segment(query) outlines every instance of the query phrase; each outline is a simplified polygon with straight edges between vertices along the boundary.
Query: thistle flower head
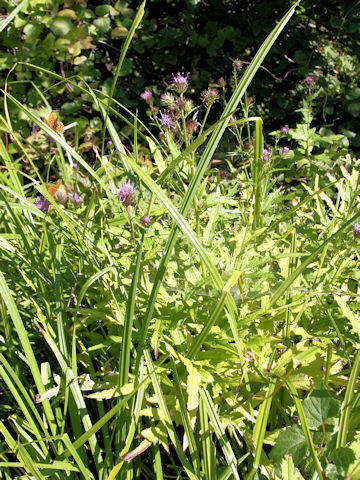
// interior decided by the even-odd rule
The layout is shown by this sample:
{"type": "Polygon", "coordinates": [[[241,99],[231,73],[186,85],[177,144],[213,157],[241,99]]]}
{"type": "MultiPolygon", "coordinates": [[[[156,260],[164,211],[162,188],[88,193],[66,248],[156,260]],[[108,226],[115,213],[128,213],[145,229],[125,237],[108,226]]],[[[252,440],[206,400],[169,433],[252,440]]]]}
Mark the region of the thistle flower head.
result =
{"type": "Polygon", "coordinates": [[[173,121],[172,117],[168,113],[160,112],[160,120],[159,118],[160,124],[161,126],[169,128],[173,125],[173,121]]]}
{"type": "Polygon", "coordinates": [[[186,99],[184,105],[184,110],[186,114],[191,112],[193,110],[194,106],[194,104],[192,100],[190,100],[186,99]]]}
{"type": "Polygon", "coordinates": [[[173,88],[180,94],[185,92],[188,87],[188,81],[189,73],[185,75],[182,71],[182,73],[178,72],[177,74],[173,74],[172,76],[173,78],[171,83],[173,88]]]}
{"type": "Polygon", "coordinates": [[[175,96],[170,93],[166,93],[168,92],[164,93],[160,96],[160,101],[162,105],[169,107],[173,105],[175,101],[175,96]]]}
{"type": "Polygon", "coordinates": [[[140,97],[144,100],[149,104],[152,104],[153,102],[153,95],[151,91],[150,90],[146,90],[142,93],[141,93],[140,97]]]}
{"type": "Polygon", "coordinates": [[[142,219],[142,221],[146,224],[148,224],[150,221],[150,217],[148,216],[144,216],[142,219]]]}
{"type": "Polygon", "coordinates": [[[198,128],[201,124],[196,120],[192,119],[188,119],[186,122],[186,129],[187,131],[190,135],[194,133],[198,128]]]}
{"type": "Polygon", "coordinates": [[[303,83],[304,83],[309,86],[313,86],[315,82],[315,78],[313,76],[309,75],[308,76],[307,75],[303,81],[303,83]]]}
{"type": "Polygon", "coordinates": [[[355,236],[360,236],[360,224],[359,222],[355,222],[353,225],[353,232],[355,236]]]}
{"type": "Polygon", "coordinates": [[[81,203],[81,199],[79,194],[78,192],[74,192],[69,194],[69,199],[73,201],[76,205],[79,205],[81,203]]]}
{"type": "Polygon", "coordinates": [[[289,130],[289,126],[287,125],[283,126],[281,128],[281,133],[283,134],[287,134],[289,130]]]}
{"type": "Polygon", "coordinates": [[[208,106],[212,105],[218,98],[218,94],[217,90],[210,88],[206,90],[204,90],[201,94],[201,98],[204,103],[208,106]]]}
{"type": "Polygon", "coordinates": [[[218,86],[222,88],[225,88],[227,84],[226,79],[225,81],[224,77],[220,77],[218,81],[218,86]]]}
{"type": "Polygon", "coordinates": [[[119,184],[119,187],[117,191],[117,194],[120,200],[125,207],[129,206],[132,204],[132,200],[136,189],[135,185],[129,180],[128,180],[122,184],[119,184]]]}
{"type": "Polygon", "coordinates": [[[269,157],[271,153],[268,149],[264,149],[263,152],[263,160],[265,161],[269,160],[269,157]]]}
{"type": "Polygon", "coordinates": [[[289,148],[287,147],[281,147],[280,150],[282,154],[287,154],[289,152],[289,148]]]}
{"type": "Polygon", "coordinates": [[[49,209],[50,203],[44,197],[40,196],[38,196],[35,201],[35,205],[38,209],[42,211],[46,211],[49,209]]]}

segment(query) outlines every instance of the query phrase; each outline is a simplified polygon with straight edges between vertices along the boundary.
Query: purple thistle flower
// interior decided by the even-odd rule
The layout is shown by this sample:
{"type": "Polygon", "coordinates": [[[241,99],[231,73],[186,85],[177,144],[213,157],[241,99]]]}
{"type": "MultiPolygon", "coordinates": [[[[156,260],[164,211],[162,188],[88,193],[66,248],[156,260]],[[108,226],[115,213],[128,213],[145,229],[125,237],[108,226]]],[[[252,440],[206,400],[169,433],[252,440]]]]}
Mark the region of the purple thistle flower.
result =
{"type": "Polygon", "coordinates": [[[113,144],[112,140],[108,140],[108,142],[107,142],[109,146],[112,146],[113,144]]]}
{"type": "Polygon", "coordinates": [[[281,128],[281,133],[283,134],[287,134],[289,130],[289,126],[287,125],[283,126],[281,128]]]}
{"type": "Polygon", "coordinates": [[[148,224],[150,221],[150,217],[148,216],[144,216],[142,219],[142,221],[146,224],[148,224]]]}
{"type": "Polygon", "coordinates": [[[163,126],[170,128],[173,124],[173,120],[171,116],[167,113],[160,112],[161,118],[159,119],[160,121],[160,125],[163,126]]]}
{"type": "Polygon", "coordinates": [[[289,152],[289,148],[287,147],[281,147],[280,150],[282,154],[287,154],[289,152]]]}
{"type": "Polygon", "coordinates": [[[208,106],[212,105],[217,99],[218,98],[218,94],[217,90],[210,88],[208,89],[203,91],[201,94],[202,101],[208,106]]]}
{"type": "Polygon", "coordinates": [[[172,75],[173,79],[171,83],[172,83],[173,88],[180,94],[185,92],[188,87],[188,81],[189,73],[186,75],[183,73],[178,72],[175,76],[175,74],[172,75]]]}
{"type": "Polygon", "coordinates": [[[153,102],[153,95],[151,91],[150,90],[146,90],[142,93],[141,93],[140,97],[144,100],[149,104],[152,104],[153,102]]]}
{"type": "Polygon", "coordinates": [[[72,166],[73,169],[77,169],[78,168],[78,164],[74,162],[72,166]]]}
{"type": "Polygon", "coordinates": [[[149,90],[145,90],[144,92],[140,94],[140,97],[147,103],[152,104],[154,100],[154,98],[151,91],[149,90]]]}
{"type": "Polygon", "coordinates": [[[126,207],[131,205],[132,203],[133,196],[135,192],[136,188],[134,184],[129,180],[128,180],[122,184],[119,184],[119,188],[117,192],[118,196],[120,200],[123,204],[126,207]]]}
{"type": "Polygon", "coordinates": [[[355,222],[353,225],[353,232],[355,236],[360,236],[360,224],[359,222],[355,222]]]}
{"type": "Polygon", "coordinates": [[[309,75],[310,76],[306,76],[303,82],[304,83],[308,85],[309,86],[313,86],[315,82],[315,80],[313,76],[309,75]]]}
{"type": "Polygon", "coordinates": [[[239,60],[236,60],[235,62],[235,66],[238,68],[240,68],[242,64],[239,60]]]}
{"type": "Polygon", "coordinates": [[[81,203],[81,199],[79,194],[78,192],[74,192],[69,194],[69,198],[77,205],[79,205],[81,203]]]}
{"type": "Polygon", "coordinates": [[[38,196],[35,201],[35,205],[38,209],[42,211],[46,211],[49,209],[50,203],[44,197],[40,196],[38,196]]]}
{"type": "Polygon", "coordinates": [[[271,153],[268,149],[264,149],[263,152],[263,160],[265,161],[269,160],[269,157],[271,153]]]}

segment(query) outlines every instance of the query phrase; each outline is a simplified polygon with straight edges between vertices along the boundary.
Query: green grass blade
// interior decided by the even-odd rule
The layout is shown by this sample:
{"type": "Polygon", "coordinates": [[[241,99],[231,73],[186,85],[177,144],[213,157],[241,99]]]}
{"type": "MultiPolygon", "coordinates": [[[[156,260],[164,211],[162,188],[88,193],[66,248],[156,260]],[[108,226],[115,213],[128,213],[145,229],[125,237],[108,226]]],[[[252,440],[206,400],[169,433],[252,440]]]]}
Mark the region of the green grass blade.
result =
{"type": "Polygon", "coordinates": [[[236,480],[241,480],[237,470],[237,462],[236,457],[231,447],[230,443],[222,426],[221,420],[219,416],[216,411],[215,406],[212,400],[208,391],[200,389],[200,395],[203,401],[216,436],[219,442],[221,448],[224,454],[224,456],[229,466],[231,466],[232,471],[233,475],[236,480]]]}
{"type": "Polygon", "coordinates": [[[140,23],[144,14],[145,2],[143,1],[138,9],[137,13],[134,19],[128,34],[123,45],[118,63],[115,72],[111,88],[105,115],[105,121],[103,134],[102,151],[103,153],[104,149],[105,131],[106,119],[108,118],[109,108],[112,99],[114,95],[115,89],[121,70],[125,57],[136,30],[140,23]]]}
{"type": "MultiPolygon", "coordinates": [[[[74,459],[77,465],[79,470],[83,475],[85,480],[94,480],[94,476],[92,474],[85,466],[79,454],[71,442],[67,434],[64,434],[62,438],[63,441],[67,449],[70,453],[74,459]]],[[[58,462],[61,463],[63,462],[58,462]]]]}
{"type": "Polygon", "coordinates": [[[189,414],[186,407],[186,403],[184,398],[180,380],[174,359],[171,359],[172,365],[173,380],[176,390],[176,394],[179,402],[182,421],[184,428],[188,441],[189,446],[189,450],[193,464],[194,469],[197,476],[200,477],[200,461],[198,451],[198,449],[190,422],[189,414]]]}
{"type": "Polygon", "coordinates": [[[38,117],[29,109],[10,94],[6,92],[6,97],[20,109],[23,113],[43,130],[48,136],[52,138],[67,152],[92,176],[108,195],[110,199],[111,197],[104,183],[96,173],[84,159],[67,143],[63,137],[59,135],[44,122],[38,117]]]}
{"type": "Polygon", "coordinates": [[[144,350],[144,355],[148,370],[159,405],[159,413],[160,419],[164,424],[168,432],[169,437],[174,447],[180,461],[187,474],[191,480],[199,480],[199,479],[185,454],[183,453],[182,446],[178,437],[174,426],[167,406],[161,389],[160,383],[156,374],[155,369],[150,354],[147,350],[144,350]]]}
{"type": "Polygon", "coordinates": [[[262,226],[261,206],[262,198],[262,177],[263,155],[264,144],[263,131],[263,123],[261,118],[255,120],[255,137],[253,170],[254,194],[255,203],[254,206],[254,212],[253,229],[256,230],[262,226]]]}
{"type": "Polygon", "coordinates": [[[340,418],[339,425],[339,431],[337,437],[336,444],[336,448],[345,447],[346,445],[349,427],[349,423],[353,400],[355,395],[356,383],[359,377],[360,367],[360,350],[358,350],[355,359],[354,363],[351,369],[351,372],[346,390],[344,399],[342,405],[340,418]]]}
{"type": "Polygon", "coordinates": [[[253,432],[253,439],[255,448],[254,463],[254,468],[256,469],[260,466],[260,462],[263,449],[263,444],[268,421],[269,414],[274,392],[275,390],[276,383],[272,382],[269,387],[267,391],[265,399],[260,406],[257,417],[255,426],[253,432]]]}
{"type": "Polygon", "coordinates": [[[36,480],[44,480],[44,478],[33,460],[31,455],[27,451],[21,444],[21,443],[15,440],[10,433],[1,420],[0,422],[0,432],[4,437],[5,441],[9,447],[11,452],[15,454],[22,464],[24,464],[26,471],[30,473],[36,480]]]}
{"type": "MultiPolygon", "coordinates": [[[[0,270],[0,293],[6,305],[23,349],[39,394],[42,395],[45,391],[37,361],[25,328],[13,298],[2,272],[0,270]]],[[[54,415],[51,408],[49,400],[45,399],[43,403],[44,410],[53,436],[57,434],[57,428],[54,415]]]]}
{"type": "Polygon", "coordinates": [[[5,19],[1,19],[0,24],[0,33],[10,24],[19,12],[25,8],[29,2],[29,0],[22,0],[11,12],[5,19]]]}
{"type": "Polygon", "coordinates": [[[137,387],[137,394],[133,405],[131,409],[131,413],[132,421],[129,427],[126,440],[125,445],[120,454],[121,460],[114,467],[110,473],[108,480],[115,480],[124,463],[123,459],[129,451],[136,431],[145,393],[145,389],[149,381],[148,376],[144,381],[144,362],[142,361],[140,366],[139,375],[139,384],[137,387]]]}
{"type": "MultiPolygon", "coordinates": [[[[142,253],[144,238],[144,233],[138,247],[135,268],[127,301],[124,323],[124,327],[119,365],[119,388],[126,384],[129,380],[132,339],[133,324],[137,289],[140,275],[140,270],[142,258],[142,253]]],[[[117,440],[116,444],[118,449],[117,455],[125,441],[127,432],[127,427],[130,419],[125,410],[120,410],[118,414],[117,425],[117,440]]]]}
{"type": "Polygon", "coordinates": [[[188,356],[189,360],[193,360],[204,342],[213,325],[215,324],[220,315],[222,311],[227,297],[230,292],[231,288],[236,284],[241,274],[240,272],[234,271],[231,277],[223,289],[223,292],[211,316],[203,328],[199,335],[197,335],[190,349],[188,356]]]}
{"type": "Polygon", "coordinates": [[[295,404],[298,414],[301,426],[306,440],[307,446],[310,452],[310,456],[312,460],[319,479],[325,478],[323,474],[322,468],[317,455],[314,445],[310,429],[303,409],[302,404],[298,396],[296,389],[289,380],[286,384],[293,400],[295,404]]]}
{"type": "MultiPolygon", "coordinates": [[[[216,473],[216,449],[211,437],[212,437],[212,433],[210,427],[208,419],[207,409],[206,405],[202,396],[200,394],[199,403],[199,416],[200,426],[202,434],[200,438],[200,442],[202,453],[202,460],[203,476],[208,480],[217,480],[216,473]]],[[[233,469],[229,466],[231,474],[233,469]]]]}
{"type": "Polygon", "coordinates": [[[0,355],[0,374],[18,405],[29,424],[44,453],[48,455],[48,450],[43,440],[43,438],[38,427],[40,426],[47,437],[49,438],[49,434],[28,393],[19,379],[15,372],[8,363],[1,353],[0,355]]]}
{"type": "MultiPolygon", "coordinates": [[[[86,432],[90,431],[93,426],[78,382],[75,380],[75,376],[71,368],[69,368],[65,359],[51,336],[37,322],[37,326],[46,341],[53,352],[65,377],[66,385],[69,385],[71,391],[78,410],[81,414],[81,418],[83,426],[86,432]]],[[[96,436],[93,433],[88,439],[97,471],[100,477],[102,476],[104,467],[103,460],[96,436]]]]}

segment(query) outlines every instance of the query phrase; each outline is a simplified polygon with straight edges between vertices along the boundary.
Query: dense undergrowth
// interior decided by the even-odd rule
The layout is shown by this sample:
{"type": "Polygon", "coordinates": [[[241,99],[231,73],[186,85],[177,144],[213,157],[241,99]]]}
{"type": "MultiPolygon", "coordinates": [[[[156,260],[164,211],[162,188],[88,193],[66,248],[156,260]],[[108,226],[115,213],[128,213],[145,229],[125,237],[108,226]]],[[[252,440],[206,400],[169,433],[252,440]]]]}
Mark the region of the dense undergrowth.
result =
{"type": "Polygon", "coordinates": [[[146,122],[117,102],[114,93],[127,49],[145,10],[142,4],[129,31],[108,96],[79,77],[66,78],[38,65],[26,64],[26,68],[47,78],[49,87],[79,88],[84,98],[90,98],[102,118],[98,142],[83,140],[81,122],[63,123],[52,114],[46,92],[36,89],[42,109],[28,105],[11,92],[13,69],[4,86],[2,122],[0,184],[1,303],[0,350],[1,419],[0,424],[0,479],[7,479],[213,479],[360,479],[359,331],[359,162],[349,149],[348,138],[314,123],[317,93],[308,79],[299,111],[299,123],[270,132],[246,95],[253,77],[294,12],[294,6],[270,34],[241,77],[235,62],[231,79],[232,95],[217,85],[194,93],[188,74],[179,72],[169,78],[167,90],[143,91],[142,99],[148,114],[146,122]],[[12,127],[14,110],[34,128],[24,136],[12,127]],[[223,112],[215,123],[208,121],[215,106],[223,112]]]}

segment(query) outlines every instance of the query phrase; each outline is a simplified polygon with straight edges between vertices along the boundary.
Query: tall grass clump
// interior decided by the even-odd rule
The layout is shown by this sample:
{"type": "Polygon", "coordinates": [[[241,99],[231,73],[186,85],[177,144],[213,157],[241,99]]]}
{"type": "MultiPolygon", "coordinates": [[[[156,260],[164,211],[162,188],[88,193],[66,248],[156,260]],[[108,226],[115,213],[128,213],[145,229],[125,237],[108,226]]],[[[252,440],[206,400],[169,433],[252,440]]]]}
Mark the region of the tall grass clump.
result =
{"type": "Polygon", "coordinates": [[[145,11],[142,3],[124,44],[109,95],[93,89],[79,76],[64,78],[37,65],[21,64],[46,76],[53,85],[70,85],[103,117],[103,137],[82,139],[77,122],[65,126],[53,112],[44,92],[37,89],[42,108],[35,109],[11,94],[11,71],[3,88],[0,185],[2,262],[0,274],[1,310],[0,352],[1,416],[0,479],[190,479],[360,479],[359,392],[359,310],[357,238],[360,234],[358,198],[359,164],[348,151],[341,136],[311,127],[311,90],[300,109],[304,122],[264,137],[263,124],[246,92],[263,60],[295,11],[295,4],[276,25],[246,70],[237,60],[228,86],[224,78],[205,89],[194,102],[189,73],[176,72],[161,96],[147,89],[141,96],[148,108],[148,122],[126,109],[113,97],[127,49],[145,11]],[[34,126],[32,136],[24,138],[12,128],[11,113],[15,108],[34,126]],[[224,105],[222,116],[212,120],[214,102],[224,105]],[[119,125],[127,124],[127,136],[119,135],[119,125]]]}

